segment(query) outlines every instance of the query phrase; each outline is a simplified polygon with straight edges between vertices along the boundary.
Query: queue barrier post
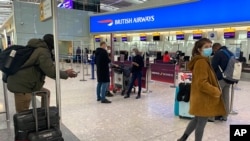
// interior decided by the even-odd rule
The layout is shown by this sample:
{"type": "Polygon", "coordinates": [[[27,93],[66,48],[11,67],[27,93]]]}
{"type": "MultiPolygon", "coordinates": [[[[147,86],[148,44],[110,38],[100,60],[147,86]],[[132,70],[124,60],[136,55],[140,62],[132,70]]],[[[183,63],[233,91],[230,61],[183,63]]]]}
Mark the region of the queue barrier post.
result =
{"type": "Polygon", "coordinates": [[[4,99],[5,107],[5,111],[1,112],[0,113],[1,114],[6,114],[6,121],[9,122],[10,120],[10,114],[9,110],[8,97],[7,88],[7,84],[3,82],[3,91],[4,99]]]}
{"type": "Polygon", "coordinates": [[[174,83],[171,87],[170,85],[171,88],[176,88],[176,81],[178,78],[178,74],[177,65],[175,63],[174,70],[174,78],[173,76],[174,80],[174,83]]]}
{"type": "Polygon", "coordinates": [[[95,79],[95,58],[96,57],[92,56],[91,63],[91,79],[95,79]]]}
{"type": "Polygon", "coordinates": [[[231,89],[231,99],[230,106],[229,110],[230,108],[230,113],[228,114],[236,115],[239,113],[233,110],[234,100],[234,84],[232,84],[231,89]]]}

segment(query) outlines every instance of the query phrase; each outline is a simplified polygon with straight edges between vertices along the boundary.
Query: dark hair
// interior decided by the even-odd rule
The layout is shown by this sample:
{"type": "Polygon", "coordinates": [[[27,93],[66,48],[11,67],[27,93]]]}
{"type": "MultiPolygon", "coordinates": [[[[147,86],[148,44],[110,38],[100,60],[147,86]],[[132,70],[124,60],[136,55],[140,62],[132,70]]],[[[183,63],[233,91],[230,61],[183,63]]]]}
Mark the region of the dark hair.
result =
{"type": "Polygon", "coordinates": [[[107,43],[103,41],[101,43],[100,41],[100,46],[104,45],[105,44],[107,43]]]}
{"type": "Polygon", "coordinates": [[[54,36],[51,34],[47,34],[43,36],[43,40],[45,41],[47,45],[51,50],[54,49],[54,36]]]}
{"type": "Polygon", "coordinates": [[[168,51],[165,51],[165,54],[168,54],[168,51]]]}
{"type": "Polygon", "coordinates": [[[213,42],[209,39],[207,38],[203,38],[195,42],[195,44],[192,51],[192,56],[199,55],[200,54],[199,49],[203,47],[204,44],[208,43],[212,43],[213,42]]]}
{"type": "Polygon", "coordinates": [[[216,48],[220,48],[221,46],[221,44],[219,43],[214,43],[212,47],[213,49],[216,48]]]}

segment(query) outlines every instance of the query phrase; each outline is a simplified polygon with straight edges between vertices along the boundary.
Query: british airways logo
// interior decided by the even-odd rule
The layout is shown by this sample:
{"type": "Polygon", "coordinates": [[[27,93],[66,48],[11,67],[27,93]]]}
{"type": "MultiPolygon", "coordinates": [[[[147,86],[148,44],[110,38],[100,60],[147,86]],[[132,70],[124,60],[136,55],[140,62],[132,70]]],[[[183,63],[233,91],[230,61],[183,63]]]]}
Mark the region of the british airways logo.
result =
{"type": "Polygon", "coordinates": [[[104,20],[98,21],[98,23],[105,24],[109,25],[107,26],[112,26],[113,24],[113,20],[111,19],[108,19],[104,20]]]}
{"type": "Polygon", "coordinates": [[[143,23],[154,22],[155,20],[155,19],[154,15],[150,15],[152,16],[137,17],[131,18],[115,19],[116,20],[109,19],[98,21],[98,23],[105,24],[107,24],[109,26],[118,25],[133,24],[143,23]]]}

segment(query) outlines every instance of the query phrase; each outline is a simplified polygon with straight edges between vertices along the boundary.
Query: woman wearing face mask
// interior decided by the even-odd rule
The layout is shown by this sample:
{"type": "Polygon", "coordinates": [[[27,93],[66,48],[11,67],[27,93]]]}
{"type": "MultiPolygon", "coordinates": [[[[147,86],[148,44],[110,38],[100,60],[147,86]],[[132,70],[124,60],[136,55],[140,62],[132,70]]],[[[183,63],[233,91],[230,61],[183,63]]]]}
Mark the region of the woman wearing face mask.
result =
{"type": "Polygon", "coordinates": [[[138,84],[138,94],[136,98],[137,99],[139,99],[141,96],[141,83],[142,73],[142,69],[144,65],[143,58],[140,54],[140,53],[137,48],[134,48],[133,51],[132,55],[133,55],[132,67],[131,74],[132,76],[129,88],[127,92],[127,93],[124,98],[129,98],[130,96],[131,91],[133,87],[135,81],[137,78],[138,84]]]}
{"type": "Polygon", "coordinates": [[[212,52],[211,44],[213,43],[209,39],[203,38],[196,42],[192,52],[192,59],[188,65],[188,67],[192,72],[192,81],[190,97],[190,108],[189,113],[195,116],[189,123],[182,137],[176,141],[186,141],[189,135],[195,130],[195,141],[201,141],[205,127],[209,117],[220,115],[225,115],[226,113],[225,108],[223,102],[221,98],[221,91],[215,74],[209,62],[209,57],[212,52]]]}

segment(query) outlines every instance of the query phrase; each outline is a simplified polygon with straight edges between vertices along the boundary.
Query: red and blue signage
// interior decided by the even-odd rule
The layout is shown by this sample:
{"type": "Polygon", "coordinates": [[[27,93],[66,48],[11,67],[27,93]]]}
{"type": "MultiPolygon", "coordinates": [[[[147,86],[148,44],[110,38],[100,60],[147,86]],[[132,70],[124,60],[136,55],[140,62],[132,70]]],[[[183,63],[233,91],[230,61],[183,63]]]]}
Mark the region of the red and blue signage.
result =
{"type": "Polygon", "coordinates": [[[242,0],[238,1],[232,0],[199,0],[193,2],[154,8],[148,9],[125,12],[110,14],[91,16],[90,19],[90,33],[104,33],[128,31],[139,31],[175,28],[193,27],[202,26],[221,25],[225,25],[243,23],[250,23],[250,14],[249,10],[250,4],[250,0],[242,0]]]}

